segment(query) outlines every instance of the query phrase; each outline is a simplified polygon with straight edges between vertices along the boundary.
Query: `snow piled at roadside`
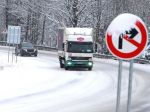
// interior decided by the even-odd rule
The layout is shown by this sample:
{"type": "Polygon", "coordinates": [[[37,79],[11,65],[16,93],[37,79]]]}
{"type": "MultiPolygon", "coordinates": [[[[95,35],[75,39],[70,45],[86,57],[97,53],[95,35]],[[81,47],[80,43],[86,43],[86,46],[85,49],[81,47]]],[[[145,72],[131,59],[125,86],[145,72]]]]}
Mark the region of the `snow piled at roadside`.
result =
{"type": "Polygon", "coordinates": [[[7,55],[2,55],[0,52],[0,71],[4,69],[5,68],[14,66],[15,64],[11,62],[9,64],[7,55]]]}
{"type": "MultiPolygon", "coordinates": [[[[7,55],[5,54],[3,58],[3,64],[1,63],[2,67],[3,65],[3,70],[0,70],[0,87],[2,92],[0,92],[0,102],[7,101],[7,99],[11,99],[16,97],[32,95],[43,93],[48,91],[62,90],[58,92],[57,91],[57,96],[61,95],[74,94],[75,96],[83,92],[87,92],[82,88],[84,88],[88,83],[89,87],[85,87],[90,90],[98,86],[98,90],[102,90],[106,88],[110,83],[111,81],[110,77],[108,77],[104,75],[101,75],[104,73],[99,72],[99,76],[97,76],[92,70],[91,72],[87,71],[87,73],[83,71],[83,74],[82,72],[77,73],[74,71],[66,71],[59,68],[59,66],[56,57],[54,61],[50,60],[50,61],[42,59],[40,57],[18,57],[18,63],[7,63],[7,55]],[[61,90],[61,87],[62,89],[64,85],[65,89],[61,90]],[[79,88],[78,83],[80,83],[80,87],[79,88]],[[82,73],[82,75],[78,74],[82,73]],[[73,89],[72,85],[74,85],[73,89]],[[11,65],[8,67],[6,66],[11,65]]],[[[92,94],[93,91],[89,91],[87,95],[92,94]]],[[[52,97],[56,95],[51,93],[52,97]]],[[[86,96],[85,93],[83,96],[86,96]]]]}
{"type": "MultiPolygon", "coordinates": [[[[150,64],[146,64],[134,63],[133,65],[133,69],[138,69],[143,71],[150,72],[150,64]]],[[[117,65],[119,66],[119,61],[118,60],[106,59],[102,59],[94,58],[95,61],[102,62],[110,64],[117,65]]],[[[124,61],[123,60],[123,65],[124,67],[129,68],[130,62],[124,61]]]]}

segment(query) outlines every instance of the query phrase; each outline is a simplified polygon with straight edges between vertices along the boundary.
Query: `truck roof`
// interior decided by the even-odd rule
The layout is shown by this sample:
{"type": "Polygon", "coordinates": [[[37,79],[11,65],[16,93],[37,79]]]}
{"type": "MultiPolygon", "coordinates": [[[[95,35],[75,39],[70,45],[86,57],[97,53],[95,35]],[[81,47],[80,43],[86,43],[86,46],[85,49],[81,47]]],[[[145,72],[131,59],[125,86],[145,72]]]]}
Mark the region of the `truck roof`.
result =
{"type": "Polygon", "coordinates": [[[80,35],[92,35],[92,33],[93,29],[91,28],[81,28],[75,27],[77,28],[65,28],[66,30],[65,29],[66,33],[66,34],[75,35],[75,34],[80,35]]]}

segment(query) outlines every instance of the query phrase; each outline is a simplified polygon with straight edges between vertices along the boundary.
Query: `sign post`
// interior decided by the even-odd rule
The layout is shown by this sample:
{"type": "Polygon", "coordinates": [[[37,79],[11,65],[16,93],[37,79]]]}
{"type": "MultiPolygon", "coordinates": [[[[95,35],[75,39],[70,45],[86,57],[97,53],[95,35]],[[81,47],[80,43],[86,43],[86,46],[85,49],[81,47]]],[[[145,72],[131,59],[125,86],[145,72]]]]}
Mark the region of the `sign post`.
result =
{"type": "MultiPolygon", "coordinates": [[[[8,28],[7,41],[8,45],[9,43],[8,57],[8,63],[9,61],[10,49],[10,45],[14,45],[12,46],[16,45],[17,47],[20,42],[21,28],[20,26],[10,26],[9,24],[8,28]]],[[[12,63],[13,61],[13,52],[12,54],[12,63]]],[[[17,54],[16,56],[16,63],[17,61],[17,54]]],[[[13,49],[12,48],[12,50],[13,50],[13,49]]]]}
{"type": "Polygon", "coordinates": [[[131,102],[132,88],[133,70],[133,60],[141,54],[147,45],[148,37],[147,29],[143,21],[138,17],[132,14],[126,13],[118,16],[112,21],[108,28],[106,32],[106,44],[108,48],[108,49],[113,55],[119,59],[118,79],[117,94],[116,112],[119,112],[120,103],[121,89],[122,68],[122,64],[121,60],[130,60],[129,76],[128,93],[127,112],[130,112],[131,110],[131,102]]]}
{"type": "Polygon", "coordinates": [[[118,73],[118,80],[117,89],[118,87],[117,92],[117,97],[116,108],[116,112],[119,112],[120,103],[121,91],[121,87],[122,73],[122,60],[119,60],[119,64],[118,73]]]}
{"type": "Polygon", "coordinates": [[[127,112],[130,112],[131,110],[131,101],[132,89],[132,85],[133,71],[133,60],[130,61],[129,75],[129,80],[128,91],[128,95],[127,108],[127,112]]]}

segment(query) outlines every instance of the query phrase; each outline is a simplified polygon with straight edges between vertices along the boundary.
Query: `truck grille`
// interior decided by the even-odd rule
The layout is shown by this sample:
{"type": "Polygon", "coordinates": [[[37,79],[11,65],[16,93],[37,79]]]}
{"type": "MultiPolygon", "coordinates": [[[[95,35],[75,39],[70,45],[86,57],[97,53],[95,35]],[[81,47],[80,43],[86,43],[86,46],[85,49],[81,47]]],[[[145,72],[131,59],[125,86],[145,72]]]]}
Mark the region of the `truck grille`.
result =
{"type": "Polygon", "coordinates": [[[86,64],[74,64],[74,66],[86,66],[86,64]]]}
{"type": "Polygon", "coordinates": [[[71,57],[72,60],[89,60],[89,57],[71,57]]]}

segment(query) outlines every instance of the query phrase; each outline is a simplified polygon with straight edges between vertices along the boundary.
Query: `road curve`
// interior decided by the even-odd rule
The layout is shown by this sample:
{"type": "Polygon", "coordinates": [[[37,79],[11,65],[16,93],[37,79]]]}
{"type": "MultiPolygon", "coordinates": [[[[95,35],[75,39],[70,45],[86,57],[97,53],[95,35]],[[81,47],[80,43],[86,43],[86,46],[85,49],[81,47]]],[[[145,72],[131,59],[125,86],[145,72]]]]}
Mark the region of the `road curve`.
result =
{"type": "MultiPolygon", "coordinates": [[[[18,57],[18,63],[13,65],[13,67],[4,66],[4,69],[0,71],[1,82],[0,84],[6,84],[7,81],[1,81],[3,79],[12,78],[10,79],[11,87],[8,83],[7,85],[9,89],[7,89],[0,93],[0,95],[5,97],[0,97],[0,111],[3,112],[64,112],[115,112],[117,84],[117,80],[118,62],[114,60],[95,59],[94,63],[94,67],[93,71],[89,71],[80,69],[65,71],[64,69],[60,69],[57,57],[54,53],[41,52],[37,57],[18,57]],[[6,91],[13,92],[9,94],[3,95],[6,91]],[[15,78],[11,74],[11,77],[8,73],[14,74],[15,78]],[[17,83],[13,84],[15,80],[17,83]]],[[[134,64],[133,92],[132,97],[132,112],[149,112],[150,108],[150,74],[149,65],[134,64]]],[[[127,62],[123,62],[123,67],[122,92],[121,99],[121,112],[126,112],[126,107],[128,80],[128,68],[129,66],[127,62]]],[[[3,56],[3,60],[7,56],[7,52],[3,52],[3,50],[0,50],[0,55],[3,56]]],[[[2,85],[0,87],[3,91],[2,85]]]]}

